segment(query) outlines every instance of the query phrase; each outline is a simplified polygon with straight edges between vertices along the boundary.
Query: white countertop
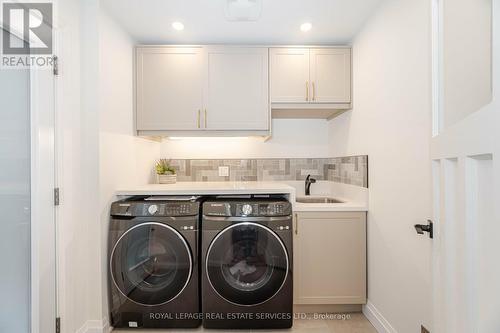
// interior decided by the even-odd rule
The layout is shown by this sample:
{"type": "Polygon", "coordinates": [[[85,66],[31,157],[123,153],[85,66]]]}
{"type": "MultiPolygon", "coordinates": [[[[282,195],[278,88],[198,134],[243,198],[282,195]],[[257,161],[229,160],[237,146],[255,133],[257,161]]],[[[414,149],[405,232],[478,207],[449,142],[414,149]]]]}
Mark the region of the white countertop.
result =
{"type": "Polygon", "coordinates": [[[295,194],[295,188],[286,184],[278,182],[265,182],[255,181],[253,182],[178,182],[174,184],[150,184],[127,189],[117,190],[116,195],[220,195],[257,194],[295,194]]]}
{"type": "MultiPolygon", "coordinates": [[[[119,196],[150,195],[233,195],[256,194],[281,194],[288,195],[291,202],[292,202],[294,211],[367,211],[367,204],[340,197],[335,197],[343,201],[342,203],[299,203],[295,202],[296,194],[296,188],[292,186],[282,182],[250,181],[252,182],[179,182],[175,184],[150,184],[128,188],[120,189],[115,194],[119,196]]],[[[330,196],[326,193],[325,196],[330,196]]]]}

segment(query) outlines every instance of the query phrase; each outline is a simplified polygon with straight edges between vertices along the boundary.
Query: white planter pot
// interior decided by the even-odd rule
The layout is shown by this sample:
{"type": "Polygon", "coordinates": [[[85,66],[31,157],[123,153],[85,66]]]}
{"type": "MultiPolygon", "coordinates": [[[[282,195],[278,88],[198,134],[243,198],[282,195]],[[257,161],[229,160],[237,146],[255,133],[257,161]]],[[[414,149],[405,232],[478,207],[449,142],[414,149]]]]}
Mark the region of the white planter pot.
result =
{"type": "Polygon", "coordinates": [[[161,184],[175,184],[177,179],[176,174],[166,174],[162,175],[157,175],[158,177],[158,183],[161,184]]]}

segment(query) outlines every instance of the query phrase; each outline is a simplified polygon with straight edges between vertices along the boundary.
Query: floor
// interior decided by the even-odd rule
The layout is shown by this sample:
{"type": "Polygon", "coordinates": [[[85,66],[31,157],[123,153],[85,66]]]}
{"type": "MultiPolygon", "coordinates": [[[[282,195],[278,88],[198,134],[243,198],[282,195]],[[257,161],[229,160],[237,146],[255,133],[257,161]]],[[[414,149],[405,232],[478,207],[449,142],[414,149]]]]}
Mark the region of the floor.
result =
{"type": "MultiPolygon", "coordinates": [[[[253,331],[254,332],[262,333],[279,332],[306,333],[378,333],[362,313],[352,313],[343,315],[350,317],[342,319],[329,318],[313,319],[314,318],[307,319],[295,320],[293,328],[290,330],[257,330],[253,331]]],[[[252,331],[242,330],[205,330],[201,328],[194,330],[156,330],[152,331],[148,330],[114,330],[113,333],[159,333],[163,332],[168,333],[181,333],[202,332],[225,333],[233,332],[238,333],[247,333],[252,331]]]]}

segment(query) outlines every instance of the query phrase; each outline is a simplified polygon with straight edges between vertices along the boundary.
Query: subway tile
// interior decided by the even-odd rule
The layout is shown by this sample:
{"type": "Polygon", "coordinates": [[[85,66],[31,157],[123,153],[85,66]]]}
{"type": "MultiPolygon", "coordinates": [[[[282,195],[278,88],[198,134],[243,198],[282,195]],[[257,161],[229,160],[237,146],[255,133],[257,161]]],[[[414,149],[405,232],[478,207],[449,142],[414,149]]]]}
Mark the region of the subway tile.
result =
{"type": "Polygon", "coordinates": [[[318,180],[326,180],[366,187],[368,186],[368,156],[365,155],[361,156],[355,156],[331,158],[296,158],[288,159],[284,158],[276,159],[205,159],[187,160],[175,159],[171,160],[171,165],[176,169],[179,182],[186,181],[254,181],[261,180],[276,181],[305,180],[306,174],[310,174],[318,180]],[[229,177],[218,177],[218,171],[219,166],[229,166],[229,177]]]}

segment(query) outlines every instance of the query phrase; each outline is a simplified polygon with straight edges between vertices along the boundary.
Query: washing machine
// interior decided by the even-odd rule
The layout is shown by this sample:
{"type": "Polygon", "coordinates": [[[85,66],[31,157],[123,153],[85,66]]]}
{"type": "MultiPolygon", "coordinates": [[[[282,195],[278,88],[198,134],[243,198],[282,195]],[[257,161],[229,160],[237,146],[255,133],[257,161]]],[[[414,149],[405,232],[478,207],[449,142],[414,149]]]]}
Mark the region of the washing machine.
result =
{"type": "Polygon", "coordinates": [[[236,198],[219,197],[215,200],[206,201],[203,205],[202,232],[202,297],[203,327],[211,329],[268,329],[291,328],[293,321],[292,235],[292,206],[286,199],[280,197],[260,198],[262,197],[236,198]]]}
{"type": "Polygon", "coordinates": [[[135,198],[114,202],[111,207],[111,217],[109,231],[109,249],[108,253],[109,273],[109,301],[111,325],[116,328],[197,328],[201,323],[199,283],[199,232],[201,203],[198,197],[135,197],[135,198]]]}

